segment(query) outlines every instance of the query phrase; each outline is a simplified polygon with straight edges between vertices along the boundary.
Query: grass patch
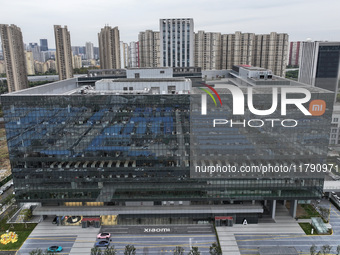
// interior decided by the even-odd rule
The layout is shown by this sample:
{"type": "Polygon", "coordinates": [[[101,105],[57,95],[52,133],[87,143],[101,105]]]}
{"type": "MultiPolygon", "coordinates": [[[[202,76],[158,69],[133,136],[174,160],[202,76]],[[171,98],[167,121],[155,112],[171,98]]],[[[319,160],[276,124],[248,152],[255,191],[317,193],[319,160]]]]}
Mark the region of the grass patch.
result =
{"type": "MultiPolygon", "coordinates": [[[[8,217],[6,216],[5,218],[0,221],[0,235],[5,234],[7,229],[8,230],[14,232],[19,235],[18,236],[18,241],[14,243],[9,243],[5,245],[0,243],[0,250],[18,250],[33,230],[36,226],[38,224],[34,223],[30,223],[26,224],[26,225],[22,223],[8,224],[6,222],[8,217]]],[[[10,218],[16,212],[16,208],[8,214],[10,218]]]]}
{"type": "MultiPolygon", "coordinates": [[[[22,245],[28,237],[32,231],[32,230],[28,231],[15,231],[15,232],[18,236],[18,241],[14,243],[11,243],[11,242],[5,245],[0,243],[0,250],[18,250],[22,245]]],[[[0,236],[5,233],[6,232],[0,232],[0,236]]]]}
{"type": "Polygon", "coordinates": [[[315,209],[312,205],[308,204],[303,204],[300,206],[304,209],[304,213],[300,216],[297,218],[302,219],[310,219],[312,217],[321,217],[321,216],[315,209]]]}
{"type": "MultiPolygon", "coordinates": [[[[313,227],[312,226],[310,223],[299,223],[300,226],[304,231],[307,235],[311,235],[311,231],[313,227]]],[[[312,235],[316,235],[317,234],[315,228],[314,230],[314,234],[312,235]]]]}

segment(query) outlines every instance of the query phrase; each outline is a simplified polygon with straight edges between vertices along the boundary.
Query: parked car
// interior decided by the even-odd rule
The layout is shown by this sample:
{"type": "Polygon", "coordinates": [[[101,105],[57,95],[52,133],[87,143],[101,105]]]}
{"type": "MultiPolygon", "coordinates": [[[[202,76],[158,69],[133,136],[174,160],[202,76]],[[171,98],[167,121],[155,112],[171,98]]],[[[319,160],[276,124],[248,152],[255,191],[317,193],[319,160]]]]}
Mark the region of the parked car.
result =
{"type": "Polygon", "coordinates": [[[48,252],[58,252],[62,251],[63,248],[60,246],[52,246],[48,247],[47,251],[48,249],[48,252]]]}
{"type": "Polygon", "coordinates": [[[57,224],[58,220],[58,216],[57,216],[53,219],[52,224],[57,224]]]}
{"type": "Polygon", "coordinates": [[[104,240],[106,241],[102,240],[104,241],[100,241],[96,242],[95,246],[98,247],[108,247],[110,243],[111,242],[104,240]]]}
{"type": "Polygon", "coordinates": [[[109,233],[99,233],[97,236],[98,239],[103,239],[110,238],[111,234],[109,233]]]}

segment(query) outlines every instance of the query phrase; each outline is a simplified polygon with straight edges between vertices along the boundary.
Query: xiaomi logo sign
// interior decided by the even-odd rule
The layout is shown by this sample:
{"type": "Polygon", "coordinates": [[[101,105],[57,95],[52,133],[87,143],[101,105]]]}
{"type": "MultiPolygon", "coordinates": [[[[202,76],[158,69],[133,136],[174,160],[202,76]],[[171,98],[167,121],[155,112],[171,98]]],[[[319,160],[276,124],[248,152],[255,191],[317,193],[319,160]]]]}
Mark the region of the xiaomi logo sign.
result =
{"type": "Polygon", "coordinates": [[[326,109],[326,104],[324,100],[312,100],[309,105],[309,112],[310,112],[312,116],[320,116],[324,114],[326,109]]]}

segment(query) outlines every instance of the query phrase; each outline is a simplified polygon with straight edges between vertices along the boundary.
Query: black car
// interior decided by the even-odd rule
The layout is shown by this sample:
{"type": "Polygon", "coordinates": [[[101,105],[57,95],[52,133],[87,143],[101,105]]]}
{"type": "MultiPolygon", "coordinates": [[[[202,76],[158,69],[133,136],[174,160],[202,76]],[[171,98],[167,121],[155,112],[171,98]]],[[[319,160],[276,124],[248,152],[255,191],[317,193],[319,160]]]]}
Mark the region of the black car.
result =
{"type": "Polygon", "coordinates": [[[57,224],[58,220],[58,216],[57,216],[53,219],[52,224],[57,224]]]}
{"type": "Polygon", "coordinates": [[[109,241],[103,241],[105,240],[96,242],[95,247],[108,247],[110,243],[109,241]]]}

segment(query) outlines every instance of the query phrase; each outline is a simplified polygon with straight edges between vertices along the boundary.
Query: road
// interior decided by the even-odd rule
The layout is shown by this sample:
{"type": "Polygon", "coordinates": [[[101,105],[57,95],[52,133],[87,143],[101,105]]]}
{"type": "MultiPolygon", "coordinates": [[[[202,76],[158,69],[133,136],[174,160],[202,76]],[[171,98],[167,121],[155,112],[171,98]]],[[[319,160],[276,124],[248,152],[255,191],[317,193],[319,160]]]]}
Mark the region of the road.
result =
{"type": "Polygon", "coordinates": [[[137,250],[137,255],[154,255],[167,254],[172,255],[176,246],[182,246],[185,250],[186,255],[189,251],[191,246],[197,246],[202,255],[209,255],[209,248],[213,242],[216,242],[216,237],[213,229],[211,225],[169,225],[164,228],[170,229],[170,233],[153,233],[151,229],[162,227],[158,226],[144,226],[140,225],[130,226],[103,226],[101,229],[92,227],[88,228],[81,228],[81,226],[57,226],[52,223],[53,216],[47,218],[38,225],[31,234],[20,249],[17,255],[29,255],[29,252],[37,248],[44,250],[51,245],[58,245],[63,247],[63,251],[57,254],[84,255],[89,255],[96,242],[100,240],[95,238],[99,232],[111,232],[110,245],[115,247],[119,255],[124,254],[125,246],[129,244],[134,245],[137,250]],[[145,232],[145,229],[151,230],[145,232]]]}
{"type": "Polygon", "coordinates": [[[321,203],[323,207],[331,208],[330,224],[332,225],[333,229],[333,235],[316,235],[312,236],[303,234],[241,234],[234,234],[241,254],[244,255],[253,255],[258,254],[259,247],[271,247],[274,249],[278,246],[282,247],[284,246],[291,247],[295,247],[299,254],[300,255],[310,255],[310,248],[313,244],[317,246],[317,251],[319,251],[323,245],[327,244],[333,247],[330,254],[336,254],[336,250],[338,245],[340,245],[340,212],[327,200],[323,200],[321,203]]]}
{"type": "Polygon", "coordinates": [[[12,194],[13,194],[14,189],[13,186],[8,189],[9,190],[3,191],[5,192],[1,195],[0,196],[0,204],[3,204],[3,202],[6,198],[12,194]]]}

